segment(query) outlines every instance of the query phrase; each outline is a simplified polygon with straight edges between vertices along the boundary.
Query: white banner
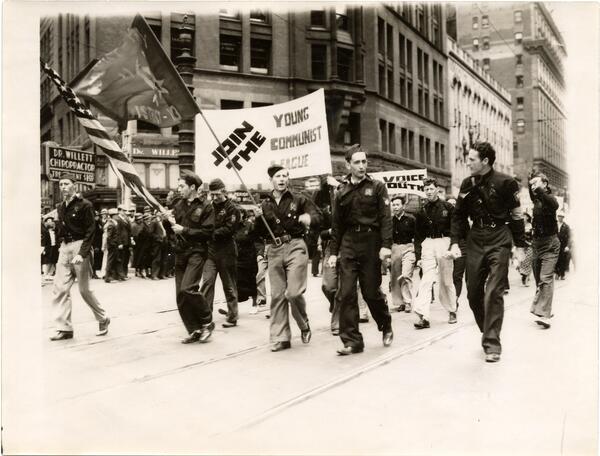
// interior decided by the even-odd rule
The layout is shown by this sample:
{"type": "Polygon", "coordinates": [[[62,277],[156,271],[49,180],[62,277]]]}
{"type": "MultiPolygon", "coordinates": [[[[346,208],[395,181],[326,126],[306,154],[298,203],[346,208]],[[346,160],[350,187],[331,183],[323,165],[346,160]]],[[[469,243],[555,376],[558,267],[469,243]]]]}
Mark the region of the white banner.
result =
{"type": "Polygon", "coordinates": [[[388,191],[388,195],[401,194],[415,194],[425,198],[425,194],[423,190],[423,182],[427,177],[427,169],[412,169],[410,170],[402,170],[370,173],[372,177],[385,183],[388,191]]]}
{"type": "Polygon", "coordinates": [[[291,179],[323,174],[332,174],[324,96],[324,91],[321,89],[304,97],[276,105],[249,109],[227,110],[212,110],[202,111],[221,143],[222,149],[231,159],[231,163],[222,153],[202,116],[196,116],[196,172],[206,183],[214,178],[221,178],[230,190],[241,187],[233,167],[235,166],[248,188],[256,188],[258,183],[268,189],[269,179],[266,169],[273,163],[281,164],[289,169],[291,179]]]}

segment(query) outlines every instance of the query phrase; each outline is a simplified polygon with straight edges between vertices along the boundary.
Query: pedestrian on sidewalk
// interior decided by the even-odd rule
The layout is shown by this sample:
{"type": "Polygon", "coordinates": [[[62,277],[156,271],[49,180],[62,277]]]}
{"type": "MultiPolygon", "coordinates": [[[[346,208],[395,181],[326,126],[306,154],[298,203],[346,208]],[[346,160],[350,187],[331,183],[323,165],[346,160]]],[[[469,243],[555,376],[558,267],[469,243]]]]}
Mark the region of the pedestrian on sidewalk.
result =
{"type": "Polygon", "coordinates": [[[184,170],[178,181],[178,191],[181,197],[173,205],[172,214],[163,221],[163,225],[166,231],[174,233],[177,240],[175,248],[176,255],[175,280],[176,301],[179,313],[189,336],[181,341],[185,344],[196,342],[206,342],[212,333],[214,326],[211,309],[204,296],[199,290],[199,285],[202,278],[203,269],[208,255],[208,243],[212,238],[214,227],[214,213],[212,205],[207,201],[200,192],[202,181],[200,177],[190,171],[184,170]]]}
{"type": "Polygon", "coordinates": [[[555,272],[557,276],[556,279],[565,280],[565,275],[569,270],[569,265],[571,257],[571,229],[564,221],[565,213],[560,209],[557,213],[558,236],[560,243],[560,250],[555,272]]]}
{"type": "Polygon", "coordinates": [[[392,234],[391,216],[386,186],[367,174],[367,155],[357,144],[350,147],[345,154],[346,166],[349,172],[336,197],[334,203],[330,255],[328,262],[329,268],[335,268],[339,259],[340,288],[338,292],[340,301],[340,338],[345,346],[337,351],[340,356],[363,352],[364,348],[364,341],[359,329],[359,311],[357,299],[357,279],[370,311],[383,335],[383,346],[391,345],[393,338],[391,319],[386,298],[381,289],[382,276],[381,271],[382,262],[391,256],[392,234]]]}
{"type": "Polygon", "coordinates": [[[215,286],[217,275],[220,277],[227,304],[227,310],[219,309],[219,313],[226,315],[226,321],[221,325],[226,328],[237,326],[238,314],[237,269],[237,262],[238,252],[234,237],[239,227],[241,218],[240,211],[236,204],[227,197],[225,185],[221,179],[215,178],[209,184],[209,192],[212,200],[211,204],[215,215],[215,227],[212,237],[208,243],[208,256],[204,268],[201,290],[211,310],[213,309],[215,286]]]}
{"type": "Polygon", "coordinates": [[[289,322],[289,306],[293,316],[301,331],[302,343],[310,343],[311,331],[306,310],[306,303],[303,295],[306,289],[308,266],[308,258],[307,247],[303,237],[307,228],[312,225],[317,226],[320,222],[318,212],[312,201],[304,195],[289,190],[289,170],[281,165],[271,165],[267,170],[273,189],[257,211],[257,216],[263,215],[276,239],[271,237],[262,220],[257,223],[258,233],[267,241],[266,252],[268,259],[268,270],[271,292],[270,331],[271,351],[275,352],[291,348],[291,334],[289,322]]]}
{"type": "Polygon", "coordinates": [[[450,238],[452,214],[454,210],[453,206],[439,197],[437,179],[429,178],[424,181],[424,191],[428,200],[417,214],[416,219],[416,233],[415,245],[417,264],[422,269],[423,274],[414,303],[414,311],[419,319],[414,324],[415,329],[419,330],[431,327],[429,320],[431,301],[431,291],[433,283],[437,282],[439,302],[448,313],[448,323],[453,324],[457,322],[456,309],[456,293],[453,278],[453,268],[454,256],[450,251],[450,238]]]}
{"type": "Polygon", "coordinates": [[[58,204],[57,209],[56,239],[60,246],[54,281],[53,297],[52,304],[55,315],[56,334],[49,338],[53,341],[73,338],[73,326],[71,321],[72,305],[70,290],[76,279],[78,283],[79,291],[83,299],[90,308],[99,324],[99,329],[96,335],[101,336],[107,334],[110,321],[104,309],[100,304],[90,286],[92,271],[91,255],[93,238],[96,230],[93,207],[91,202],[77,195],[75,187],[76,179],[74,174],[64,173],[59,178],[59,186],[64,201],[58,204]]]}
{"type": "Polygon", "coordinates": [[[391,263],[390,288],[394,309],[399,312],[411,312],[412,300],[413,302],[412,289],[413,285],[412,278],[416,261],[414,242],[416,231],[416,220],[414,216],[405,212],[404,206],[405,200],[403,196],[398,194],[391,197],[392,221],[393,228],[392,231],[393,242],[391,252],[391,263]]]}
{"type": "Polygon", "coordinates": [[[535,173],[529,181],[529,191],[533,206],[533,272],[536,285],[536,291],[530,312],[535,316],[535,322],[544,329],[550,328],[551,324],[554,283],[554,273],[560,250],[560,242],[558,238],[558,229],[556,217],[556,212],[559,206],[557,199],[551,193],[546,175],[542,173],[535,173]]]}
{"type": "Polygon", "coordinates": [[[493,167],[496,157],[495,149],[488,143],[482,141],[469,150],[468,165],[471,175],[463,180],[452,219],[451,230],[451,253],[457,258],[460,254],[459,241],[466,238],[466,272],[468,300],[478,326],[482,334],[482,342],[486,362],[496,362],[500,360],[501,352],[500,332],[502,327],[504,308],[503,294],[508,276],[508,268],[512,242],[521,249],[524,245],[524,223],[519,198],[519,185],[515,179],[507,175],[496,171],[493,167]],[[473,223],[469,231],[469,217],[473,223]]]}

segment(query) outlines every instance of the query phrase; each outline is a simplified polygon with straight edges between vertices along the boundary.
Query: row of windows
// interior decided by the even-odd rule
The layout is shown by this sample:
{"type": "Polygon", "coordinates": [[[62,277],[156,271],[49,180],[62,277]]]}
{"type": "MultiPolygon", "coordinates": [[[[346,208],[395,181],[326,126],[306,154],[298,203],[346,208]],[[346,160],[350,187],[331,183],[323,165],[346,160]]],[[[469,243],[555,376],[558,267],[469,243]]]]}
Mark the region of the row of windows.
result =
{"type": "MultiPolygon", "coordinates": [[[[513,12],[514,24],[521,24],[523,21],[523,15],[521,10],[517,10],[513,12]]],[[[488,28],[490,25],[489,15],[482,15],[481,20],[481,28],[488,28]]],[[[479,18],[480,17],[476,16],[472,18],[472,29],[479,29],[480,21],[479,23],[479,18]]]]}
{"type": "Polygon", "coordinates": [[[411,4],[407,2],[399,2],[395,4],[388,4],[387,6],[393,9],[408,23],[417,29],[420,34],[432,42],[438,48],[442,48],[442,34],[441,25],[443,20],[442,7],[439,3],[427,3],[411,4]]]}
{"type": "Polygon", "coordinates": [[[58,46],[57,71],[67,80],[72,79],[79,73],[80,69],[88,63],[90,59],[91,38],[90,35],[90,20],[88,15],[84,16],[83,21],[83,33],[80,29],[81,21],[81,17],[71,14],[59,14],[57,27],[58,29],[58,46]]]}
{"type": "MultiPolygon", "coordinates": [[[[418,139],[418,150],[419,152],[418,159],[421,163],[434,166],[440,168],[446,168],[446,156],[445,145],[436,141],[434,143],[434,155],[431,154],[431,139],[419,134],[418,139]]],[[[382,152],[393,154],[397,154],[396,133],[396,125],[383,119],[379,119],[379,124],[381,148],[382,152]]],[[[415,160],[415,132],[405,128],[400,128],[400,155],[411,160],[415,160]]]]}
{"type": "MultiPolygon", "coordinates": [[[[481,43],[479,37],[474,37],[472,41],[472,51],[480,51],[480,43],[481,45],[481,50],[490,50],[490,37],[488,36],[481,37],[481,43]]],[[[516,45],[522,44],[523,36],[523,32],[515,32],[514,37],[514,41],[516,45]]]]}
{"type": "Polygon", "coordinates": [[[82,143],[83,139],[87,135],[74,114],[69,111],[62,118],[58,120],[58,140],[60,144],[65,146],[78,145],[82,143]]]}

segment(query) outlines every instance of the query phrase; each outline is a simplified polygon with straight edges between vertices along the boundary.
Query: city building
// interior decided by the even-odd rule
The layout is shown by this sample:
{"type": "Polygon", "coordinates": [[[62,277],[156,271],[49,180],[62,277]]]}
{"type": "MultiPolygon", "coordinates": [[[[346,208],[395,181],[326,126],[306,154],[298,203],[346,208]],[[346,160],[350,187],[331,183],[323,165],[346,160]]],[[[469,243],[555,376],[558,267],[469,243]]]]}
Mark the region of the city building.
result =
{"type": "MultiPolygon", "coordinates": [[[[424,168],[449,190],[447,66],[445,6],[431,3],[399,4],[367,6],[332,6],[278,13],[265,10],[237,11],[222,8],[210,11],[144,15],[172,60],[176,61],[183,44],[179,37],[184,20],[192,39],[190,52],[196,59],[193,78],[194,94],[202,109],[231,109],[256,107],[285,102],[324,87],[334,175],[346,174],[342,153],[349,144],[360,143],[369,153],[371,171],[424,168]]],[[[41,56],[70,83],[80,77],[91,60],[118,46],[131,21],[132,17],[82,17],[60,15],[41,20],[41,56]]],[[[172,188],[178,172],[176,128],[160,130],[137,120],[133,123],[134,163],[150,189],[162,197],[172,188]]],[[[47,78],[41,77],[41,139],[67,146],[92,147],[47,78]]],[[[89,198],[103,204],[115,199],[116,180],[103,158],[98,156],[96,185],[89,198]]]]}
{"type": "Polygon", "coordinates": [[[565,134],[566,117],[564,108],[565,84],[563,63],[567,55],[563,38],[546,6],[542,2],[488,3],[453,3],[456,10],[449,15],[450,21],[448,26],[460,47],[468,51],[501,85],[510,91],[512,102],[514,172],[524,182],[532,169],[542,170],[549,178],[550,184],[559,195],[565,193],[568,185],[565,134]]]}
{"type": "Polygon", "coordinates": [[[513,175],[513,138],[511,118],[511,94],[494,80],[488,72],[475,62],[471,55],[460,48],[454,40],[448,37],[448,95],[450,122],[449,147],[449,157],[452,174],[452,194],[457,195],[462,180],[470,174],[466,165],[469,150],[475,143],[485,141],[490,143],[496,151],[495,169],[506,174],[513,175]]]}

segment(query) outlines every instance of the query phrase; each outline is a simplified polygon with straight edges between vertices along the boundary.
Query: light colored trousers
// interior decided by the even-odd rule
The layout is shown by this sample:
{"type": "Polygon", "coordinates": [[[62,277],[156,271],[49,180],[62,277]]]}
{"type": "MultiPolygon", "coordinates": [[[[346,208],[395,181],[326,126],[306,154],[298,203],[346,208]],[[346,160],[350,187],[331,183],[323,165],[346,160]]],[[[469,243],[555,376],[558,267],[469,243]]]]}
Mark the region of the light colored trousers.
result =
{"type": "Polygon", "coordinates": [[[450,238],[446,237],[442,238],[427,238],[422,242],[421,263],[423,274],[415,300],[413,310],[425,319],[429,319],[430,312],[431,292],[433,283],[436,282],[439,288],[439,299],[442,306],[449,312],[456,312],[456,293],[453,281],[453,258],[444,258],[443,255],[447,253],[450,245],[450,238]]]}
{"type": "Polygon", "coordinates": [[[405,244],[393,244],[391,255],[391,290],[393,305],[395,307],[406,304],[412,304],[412,277],[416,260],[413,242],[405,244]]]}
{"type": "Polygon", "coordinates": [[[59,249],[59,255],[56,267],[56,272],[54,278],[54,282],[52,306],[55,317],[55,322],[56,330],[61,331],[73,331],[73,327],[71,322],[72,304],[70,292],[72,286],[76,278],[78,283],[79,291],[83,299],[93,312],[94,316],[98,322],[106,320],[106,313],[99,303],[90,287],[90,281],[92,273],[90,260],[89,256],[83,259],[83,263],[75,264],[70,263],[79,252],[83,241],[79,240],[66,244],[63,242],[59,249]]]}
{"type": "Polygon", "coordinates": [[[268,258],[262,257],[262,259],[257,261],[258,271],[256,276],[257,292],[257,301],[261,301],[266,304],[267,300],[266,289],[266,275],[268,267],[268,258]]]}
{"type": "Polygon", "coordinates": [[[304,330],[308,328],[308,319],[306,311],[306,304],[303,294],[306,290],[308,261],[307,246],[302,238],[294,238],[290,242],[277,246],[271,244],[267,245],[268,265],[268,270],[271,292],[270,315],[270,339],[272,343],[276,342],[291,341],[291,335],[288,306],[290,307],[291,313],[300,329],[304,330]]]}

